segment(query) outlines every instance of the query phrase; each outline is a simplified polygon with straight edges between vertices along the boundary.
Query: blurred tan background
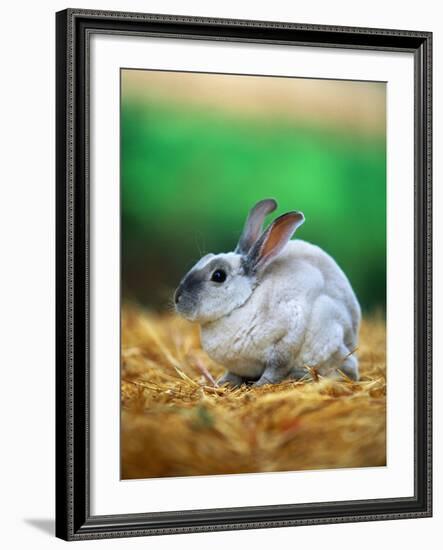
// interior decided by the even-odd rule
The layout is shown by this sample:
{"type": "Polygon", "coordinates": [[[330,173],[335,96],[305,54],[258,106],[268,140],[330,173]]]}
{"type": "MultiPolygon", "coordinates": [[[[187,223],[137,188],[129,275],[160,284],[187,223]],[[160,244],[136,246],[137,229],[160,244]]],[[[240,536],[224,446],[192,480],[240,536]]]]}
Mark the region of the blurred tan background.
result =
{"type": "Polygon", "coordinates": [[[386,106],[385,85],[381,83],[349,81],[266,77],[260,76],[222,75],[210,76],[206,74],[179,72],[130,70],[124,72],[124,87],[125,99],[157,101],[164,101],[169,99],[178,105],[210,109],[215,111],[235,113],[236,116],[278,118],[288,118],[296,122],[316,123],[320,126],[335,126],[375,134],[384,133],[386,121],[386,106]]]}

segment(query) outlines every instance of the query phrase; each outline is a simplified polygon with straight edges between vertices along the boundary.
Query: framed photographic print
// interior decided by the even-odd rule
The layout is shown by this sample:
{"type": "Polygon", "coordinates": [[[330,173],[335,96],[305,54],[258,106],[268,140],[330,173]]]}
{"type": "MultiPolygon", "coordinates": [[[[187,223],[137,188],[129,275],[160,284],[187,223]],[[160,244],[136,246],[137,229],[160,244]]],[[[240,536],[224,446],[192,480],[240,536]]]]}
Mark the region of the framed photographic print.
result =
{"type": "Polygon", "coordinates": [[[57,165],[56,534],[66,540],[424,517],[432,514],[431,472],[431,33],[69,9],[57,14],[57,165]]]}

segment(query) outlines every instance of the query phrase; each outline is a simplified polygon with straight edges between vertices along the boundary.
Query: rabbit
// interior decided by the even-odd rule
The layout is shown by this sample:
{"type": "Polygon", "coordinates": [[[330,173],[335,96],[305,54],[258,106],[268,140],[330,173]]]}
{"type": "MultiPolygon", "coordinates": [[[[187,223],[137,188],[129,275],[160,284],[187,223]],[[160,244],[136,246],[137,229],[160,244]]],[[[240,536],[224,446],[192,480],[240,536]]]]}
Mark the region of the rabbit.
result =
{"type": "Polygon", "coordinates": [[[181,280],[174,294],[175,307],[178,314],[200,325],[202,347],[212,359],[226,368],[228,372],[217,382],[234,386],[249,384],[256,386],[278,383],[286,379],[306,377],[312,367],[322,376],[339,376],[338,369],[354,380],[359,380],[358,361],[354,354],[357,343],[361,314],[359,303],[348,279],[332,257],[317,246],[300,240],[290,240],[294,233],[305,221],[303,213],[292,211],[279,216],[262,233],[262,225],[266,215],[276,210],[277,204],[274,199],[264,199],[256,204],[250,211],[238,243],[233,252],[204,255],[181,280]]]}

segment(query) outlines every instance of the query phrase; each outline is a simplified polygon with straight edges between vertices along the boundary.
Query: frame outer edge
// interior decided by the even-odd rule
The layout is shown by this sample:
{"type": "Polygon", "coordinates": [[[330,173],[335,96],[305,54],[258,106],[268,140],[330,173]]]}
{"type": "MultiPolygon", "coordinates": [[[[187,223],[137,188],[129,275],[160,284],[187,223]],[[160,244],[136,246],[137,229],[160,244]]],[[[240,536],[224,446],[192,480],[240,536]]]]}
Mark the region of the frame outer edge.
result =
{"type": "Polygon", "coordinates": [[[433,431],[432,402],[433,375],[432,352],[433,327],[432,320],[433,294],[433,255],[432,226],[433,222],[432,201],[432,190],[433,168],[432,164],[433,150],[433,121],[432,117],[433,95],[433,75],[432,70],[433,48],[433,36],[430,32],[424,42],[426,49],[426,56],[425,61],[426,71],[425,88],[426,100],[425,117],[426,115],[425,159],[426,205],[426,227],[424,227],[426,239],[426,263],[425,267],[426,285],[425,297],[426,303],[426,328],[427,332],[426,351],[426,375],[427,427],[427,439],[426,443],[427,455],[427,510],[431,518],[433,509],[433,458],[432,435],[433,431]]]}
{"type": "Polygon", "coordinates": [[[66,161],[67,131],[67,107],[66,102],[67,80],[67,53],[66,49],[67,17],[67,12],[58,12],[56,16],[56,57],[55,61],[56,69],[56,347],[55,351],[56,405],[56,519],[55,534],[66,541],[68,537],[68,518],[69,514],[68,493],[68,456],[67,441],[69,429],[67,422],[69,411],[67,399],[68,394],[67,381],[68,370],[66,361],[67,355],[67,300],[68,294],[66,285],[67,281],[67,268],[66,264],[67,254],[66,242],[67,232],[66,222],[68,209],[67,204],[67,165],[66,161]]]}
{"type": "Polygon", "coordinates": [[[426,39],[433,33],[429,31],[413,31],[409,30],[365,27],[359,27],[319,24],[289,22],[281,21],[258,20],[244,19],[235,19],[200,16],[188,16],[180,14],[165,14],[100,10],[76,8],[69,8],[65,11],[70,15],[76,17],[119,19],[124,20],[190,24],[220,25],[232,27],[249,27],[276,29],[303,30],[345,33],[352,33],[365,35],[369,34],[390,36],[409,37],[413,37],[426,39]]]}
{"type": "MultiPolygon", "coordinates": [[[[320,524],[428,517],[432,514],[432,446],[431,386],[432,336],[432,202],[431,189],[432,167],[432,33],[426,32],[310,25],[261,21],[237,20],[70,9],[56,13],[56,65],[57,69],[56,88],[56,142],[57,150],[56,159],[57,249],[56,362],[57,411],[56,428],[56,535],[66,540],[82,540],[100,538],[232,530],[320,524]],[[76,122],[78,115],[75,101],[76,71],[76,19],[80,18],[102,18],[132,21],[171,22],[185,24],[194,23],[243,27],[303,30],[421,38],[422,57],[420,71],[422,100],[420,106],[423,125],[420,129],[423,143],[419,152],[422,162],[418,184],[423,186],[423,223],[419,235],[423,245],[422,264],[424,313],[422,321],[425,351],[421,359],[425,362],[426,372],[422,381],[426,386],[423,390],[427,415],[421,427],[425,430],[424,453],[425,499],[420,508],[404,511],[350,515],[343,514],[284,520],[248,520],[236,523],[227,523],[221,519],[220,523],[200,525],[184,525],[173,527],[130,527],[130,520],[117,514],[115,524],[101,524],[89,516],[89,507],[75,498],[75,484],[81,480],[74,480],[74,407],[82,397],[74,395],[74,254],[88,253],[86,238],[86,252],[74,248],[74,232],[75,228],[74,193],[76,182],[76,122]],[[128,521],[126,527],[118,518],[128,521]]],[[[76,439],[81,437],[76,429],[76,439]]]]}

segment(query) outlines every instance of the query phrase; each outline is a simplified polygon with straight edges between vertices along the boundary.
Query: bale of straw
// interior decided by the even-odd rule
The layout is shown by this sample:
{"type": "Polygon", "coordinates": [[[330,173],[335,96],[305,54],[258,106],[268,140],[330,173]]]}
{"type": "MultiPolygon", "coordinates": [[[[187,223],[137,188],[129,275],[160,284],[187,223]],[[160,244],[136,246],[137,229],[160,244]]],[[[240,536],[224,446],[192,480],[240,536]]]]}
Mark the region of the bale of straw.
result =
{"type": "Polygon", "coordinates": [[[121,447],[122,479],[305,470],[311,469],[381,466],[386,464],[386,378],[385,323],[381,316],[363,320],[358,353],[362,380],[355,382],[340,374],[335,379],[318,377],[256,388],[245,386],[235,389],[217,386],[216,380],[223,372],[223,368],[211,360],[201,348],[198,327],[169,313],[161,315],[126,306],[122,314],[121,447]]]}

